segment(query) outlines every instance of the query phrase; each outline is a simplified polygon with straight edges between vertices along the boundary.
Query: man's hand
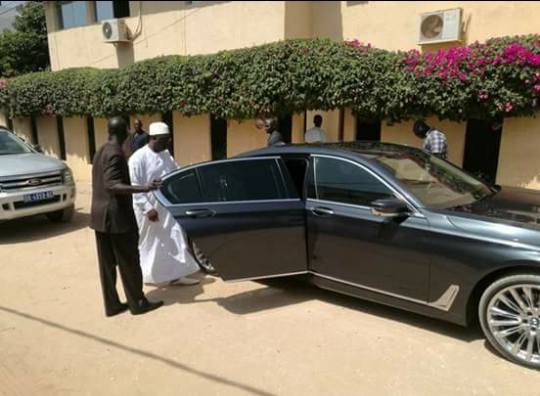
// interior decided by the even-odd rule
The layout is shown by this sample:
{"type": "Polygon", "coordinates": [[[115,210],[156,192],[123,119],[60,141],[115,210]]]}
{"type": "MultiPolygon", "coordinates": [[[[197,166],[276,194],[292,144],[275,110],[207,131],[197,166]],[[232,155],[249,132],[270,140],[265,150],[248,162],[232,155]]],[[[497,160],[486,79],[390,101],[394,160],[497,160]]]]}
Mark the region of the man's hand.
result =
{"type": "Polygon", "coordinates": [[[147,217],[149,221],[154,222],[160,221],[159,220],[159,216],[157,210],[153,209],[151,209],[146,213],[146,217],[147,217]]]}
{"type": "Polygon", "coordinates": [[[162,185],[162,181],[159,179],[155,179],[148,185],[144,187],[144,192],[148,192],[153,191],[159,189],[162,185]]]}

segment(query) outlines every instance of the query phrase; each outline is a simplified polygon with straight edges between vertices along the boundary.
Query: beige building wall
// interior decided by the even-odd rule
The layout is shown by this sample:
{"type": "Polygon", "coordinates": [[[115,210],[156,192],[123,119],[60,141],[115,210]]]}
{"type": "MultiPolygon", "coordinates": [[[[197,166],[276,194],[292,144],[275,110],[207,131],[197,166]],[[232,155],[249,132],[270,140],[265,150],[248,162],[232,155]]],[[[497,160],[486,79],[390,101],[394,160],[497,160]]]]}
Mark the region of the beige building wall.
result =
{"type": "Polygon", "coordinates": [[[351,142],[356,140],[356,118],[355,116],[350,109],[345,109],[344,112],[344,133],[343,140],[346,142],[351,142]]]}
{"type": "Polygon", "coordinates": [[[15,133],[19,136],[23,138],[29,143],[33,143],[32,140],[32,131],[30,118],[24,117],[26,118],[21,118],[17,117],[13,119],[13,128],[15,133]]]}
{"type": "Polygon", "coordinates": [[[129,30],[135,38],[133,42],[115,45],[103,42],[101,24],[93,23],[80,27],[58,30],[56,2],[46,2],[46,15],[49,34],[49,47],[52,70],[88,66],[100,68],[121,67],[142,60],[164,55],[208,54],[228,49],[241,48],[277,41],[289,37],[307,37],[311,32],[309,19],[304,18],[301,23],[293,21],[310,7],[307,1],[290,5],[292,14],[286,30],[285,1],[242,1],[202,2],[190,5],[185,2],[149,1],[138,2],[130,1],[131,17],[124,19],[129,30]],[[290,36],[285,36],[288,29],[290,36]],[[142,3],[142,13],[139,7],[142,3]]]}
{"type": "Polygon", "coordinates": [[[540,189],[540,118],[509,118],[504,120],[503,130],[501,138],[497,177],[497,183],[501,185],[517,186],[535,189],[540,189]]]}
{"type": "Polygon", "coordinates": [[[63,118],[66,149],[66,162],[72,170],[77,181],[87,182],[91,180],[91,166],[90,162],[86,118],[84,117],[67,117],[63,118]]]}
{"type": "Polygon", "coordinates": [[[186,117],[177,112],[173,112],[174,132],[174,142],[175,160],[179,165],[183,166],[206,161],[211,160],[210,120],[209,115],[203,115],[190,117],[186,117]]]}
{"type": "Polygon", "coordinates": [[[227,157],[232,157],[244,152],[261,148],[266,147],[267,141],[267,136],[264,131],[256,129],[255,124],[255,120],[251,119],[251,120],[238,121],[234,120],[229,120],[227,124],[227,157]]]}
{"type": "Polygon", "coordinates": [[[494,37],[538,33],[538,27],[540,23],[540,1],[488,1],[409,1],[405,3],[398,1],[350,1],[332,2],[328,1],[321,5],[317,5],[314,20],[320,21],[314,31],[314,35],[322,35],[340,39],[356,39],[374,46],[390,50],[420,48],[417,43],[419,14],[423,13],[454,8],[463,8],[463,25],[465,30],[464,43],[471,43],[477,40],[482,41],[494,37]],[[337,16],[333,19],[338,25],[328,32],[329,27],[324,22],[324,14],[337,16]]]}
{"type": "Polygon", "coordinates": [[[304,126],[304,113],[300,113],[302,114],[293,114],[292,119],[291,143],[304,143],[304,133],[305,135],[304,126]]]}
{"type": "Polygon", "coordinates": [[[108,134],[107,125],[108,120],[105,118],[94,118],[94,131],[96,151],[103,145],[107,142],[108,138],[108,134]]]}
{"type": "Polygon", "coordinates": [[[7,127],[8,125],[8,118],[4,112],[0,112],[0,125],[7,127]]]}
{"type": "Polygon", "coordinates": [[[51,117],[43,116],[36,118],[36,123],[38,134],[39,144],[45,154],[52,156],[60,160],[61,155],[60,148],[57,125],[57,117],[51,117]]]}

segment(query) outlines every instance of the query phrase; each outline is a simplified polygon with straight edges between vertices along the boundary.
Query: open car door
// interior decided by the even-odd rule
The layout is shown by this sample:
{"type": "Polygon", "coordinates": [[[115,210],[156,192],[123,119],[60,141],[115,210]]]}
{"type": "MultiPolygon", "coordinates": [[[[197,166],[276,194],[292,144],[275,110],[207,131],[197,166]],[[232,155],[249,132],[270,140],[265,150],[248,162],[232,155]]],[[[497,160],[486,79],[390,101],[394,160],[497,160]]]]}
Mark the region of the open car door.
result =
{"type": "Polygon", "coordinates": [[[300,274],[307,271],[305,219],[305,204],[299,197],[287,171],[279,157],[259,157],[234,159],[205,163],[182,169],[166,177],[160,190],[156,195],[161,204],[168,209],[183,228],[189,238],[197,244],[224,280],[244,280],[300,274]]]}

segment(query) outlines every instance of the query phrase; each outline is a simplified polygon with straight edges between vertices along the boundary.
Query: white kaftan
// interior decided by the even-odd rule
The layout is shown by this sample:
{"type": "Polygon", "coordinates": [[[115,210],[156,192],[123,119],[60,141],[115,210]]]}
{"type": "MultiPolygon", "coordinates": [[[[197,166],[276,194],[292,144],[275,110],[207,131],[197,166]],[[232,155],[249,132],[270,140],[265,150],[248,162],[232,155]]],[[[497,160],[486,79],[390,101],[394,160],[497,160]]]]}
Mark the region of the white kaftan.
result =
{"type": "MultiPolygon", "coordinates": [[[[199,269],[198,265],[187,249],[186,239],[183,230],[170,213],[161,205],[157,201],[152,192],[134,194],[133,201],[134,210],[139,230],[139,246],[140,260],[144,282],[157,284],[177,279],[195,272],[199,269]],[[160,219],[156,222],[152,222],[146,217],[146,213],[152,209],[156,209],[160,219]]],[[[157,153],[147,145],[134,153],[129,160],[129,170],[132,185],[149,185],[154,179],[160,179],[168,173],[179,167],[167,150],[157,153]]]]}

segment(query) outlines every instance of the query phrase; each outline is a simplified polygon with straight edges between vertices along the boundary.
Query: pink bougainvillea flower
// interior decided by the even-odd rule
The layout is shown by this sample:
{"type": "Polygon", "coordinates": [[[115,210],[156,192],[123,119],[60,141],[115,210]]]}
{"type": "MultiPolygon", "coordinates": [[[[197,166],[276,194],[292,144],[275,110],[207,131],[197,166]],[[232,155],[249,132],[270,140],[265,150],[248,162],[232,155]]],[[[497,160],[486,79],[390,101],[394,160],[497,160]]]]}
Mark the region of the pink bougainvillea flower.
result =
{"type": "Polygon", "coordinates": [[[4,79],[0,79],[0,89],[4,89],[6,87],[7,83],[8,82],[4,79]]]}

